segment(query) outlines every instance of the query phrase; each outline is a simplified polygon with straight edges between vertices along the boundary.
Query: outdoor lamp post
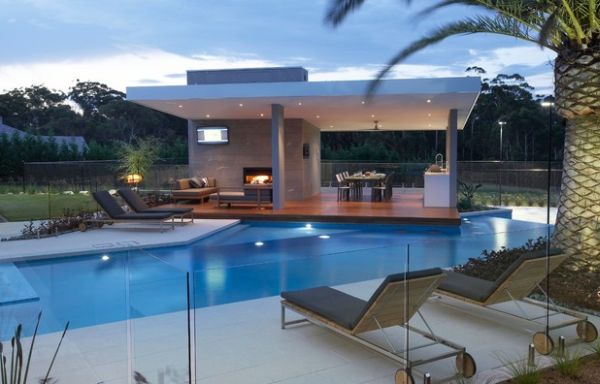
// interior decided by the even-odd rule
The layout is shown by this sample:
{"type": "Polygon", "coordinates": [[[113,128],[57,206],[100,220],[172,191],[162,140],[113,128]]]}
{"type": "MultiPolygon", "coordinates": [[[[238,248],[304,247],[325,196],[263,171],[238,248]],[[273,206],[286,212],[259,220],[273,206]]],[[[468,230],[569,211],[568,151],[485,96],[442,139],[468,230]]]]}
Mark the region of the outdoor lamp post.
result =
{"type": "Polygon", "coordinates": [[[503,147],[503,127],[507,124],[506,121],[499,121],[498,123],[500,127],[500,146],[499,159],[500,163],[499,168],[499,205],[503,204],[502,203],[502,169],[503,147]]]}

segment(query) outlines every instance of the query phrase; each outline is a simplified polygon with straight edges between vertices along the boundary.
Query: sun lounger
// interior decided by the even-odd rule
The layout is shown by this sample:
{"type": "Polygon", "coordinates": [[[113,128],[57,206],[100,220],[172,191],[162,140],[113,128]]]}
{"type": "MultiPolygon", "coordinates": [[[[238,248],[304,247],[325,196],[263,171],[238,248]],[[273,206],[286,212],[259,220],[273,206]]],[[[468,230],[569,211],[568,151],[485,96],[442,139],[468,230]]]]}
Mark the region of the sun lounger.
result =
{"type": "Polygon", "coordinates": [[[591,342],[597,338],[597,331],[594,325],[587,320],[587,316],[581,313],[556,306],[547,296],[540,284],[546,277],[568,257],[557,249],[551,249],[547,260],[545,250],[530,252],[523,255],[513,263],[494,281],[485,280],[450,271],[446,272],[448,276],[435,291],[441,295],[463,301],[532,322],[539,328],[544,328],[544,331],[536,332],[533,336],[533,344],[538,352],[545,355],[551,353],[554,347],[554,343],[548,331],[576,324],[578,337],[587,342],[591,342]],[[576,318],[550,325],[546,321],[546,309],[551,311],[550,318],[561,314],[576,318]],[[527,314],[522,302],[544,308],[543,314],[536,316],[527,314]],[[539,289],[548,300],[549,306],[544,302],[528,299],[527,297],[535,288],[539,289]],[[514,303],[518,313],[512,313],[495,305],[510,301],[514,303]]]}
{"type": "MultiPolygon", "coordinates": [[[[144,213],[126,212],[122,209],[118,202],[106,191],[99,191],[91,193],[93,197],[100,206],[105,211],[108,216],[107,218],[96,218],[86,221],[86,223],[95,224],[101,226],[105,223],[111,224],[114,223],[133,223],[158,224],[162,233],[164,225],[167,225],[174,229],[174,214],[171,212],[148,212],[144,213]]],[[[85,222],[80,228],[83,232],[87,228],[85,222]]]]}
{"type": "Polygon", "coordinates": [[[174,207],[149,207],[137,193],[131,189],[127,188],[122,188],[118,190],[119,194],[132,210],[138,213],[172,213],[176,217],[181,218],[181,224],[187,215],[193,224],[193,208],[187,207],[188,208],[174,207]]]}
{"type": "Polygon", "coordinates": [[[324,286],[297,291],[282,292],[281,323],[282,330],[288,325],[310,322],[329,329],[402,364],[404,368],[396,372],[396,383],[414,383],[412,367],[452,357],[456,357],[456,368],[465,378],[475,375],[476,367],[474,360],[466,351],[464,347],[435,335],[419,310],[423,303],[428,299],[445,275],[440,268],[426,270],[395,274],[389,276],[383,281],[369,300],[365,301],[329,287],[324,286]],[[402,347],[394,346],[386,332],[387,327],[401,326],[406,333],[405,344],[408,339],[408,331],[416,333],[428,340],[426,344],[402,347]],[[439,348],[435,348],[437,354],[413,361],[409,359],[409,353],[417,349],[440,345],[445,346],[447,351],[440,353],[439,348]],[[387,342],[383,344],[370,341],[365,335],[371,331],[380,331],[387,342]],[[427,327],[427,331],[409,325],[409,320],[417,313],[427,327]],[[305,317],[299,320],[285,321],[285,309],[291,310],[305,317]]]}

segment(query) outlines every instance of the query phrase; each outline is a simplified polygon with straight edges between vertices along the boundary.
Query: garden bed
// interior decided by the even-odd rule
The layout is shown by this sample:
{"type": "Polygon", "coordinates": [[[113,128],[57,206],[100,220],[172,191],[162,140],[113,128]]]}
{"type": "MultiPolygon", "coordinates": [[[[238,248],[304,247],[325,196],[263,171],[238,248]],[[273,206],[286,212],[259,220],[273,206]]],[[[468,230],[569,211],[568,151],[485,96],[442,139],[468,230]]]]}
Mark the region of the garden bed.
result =
{"type": "Polygon", "coordinates": [[[561,373],[559,368],[553,367],[539,371],[537,379],[531,377],[527,379],[517,377],[503,382],[507,384],[516,384],[529,383],[533,384],[537,383],[542,384],[596,384],[600,383],[600,358],[597,353],[596,355],[584,357],[580,359],[573,375],[568,375],[561,373]]]}

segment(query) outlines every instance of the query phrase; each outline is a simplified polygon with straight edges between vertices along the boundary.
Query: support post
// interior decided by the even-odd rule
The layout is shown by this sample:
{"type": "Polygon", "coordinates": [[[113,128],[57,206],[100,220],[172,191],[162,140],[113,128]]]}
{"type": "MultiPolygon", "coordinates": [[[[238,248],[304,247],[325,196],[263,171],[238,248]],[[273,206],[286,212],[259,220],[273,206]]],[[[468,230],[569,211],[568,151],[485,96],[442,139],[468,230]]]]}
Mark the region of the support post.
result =
{"type": "Polygon", "coordinates": [[[272,125],[271,129],[272,141],[272,168],[273,190],[273,209],[283,209],[285,202],[285,161],[284,121],[284,107],[279,104],[272,104],[271,108],[272,112],[272,125]]]}
{"type": "Polygon", "coordinates": [[[457,147],[458,139],[457,135],[458,125],[458,113],[456,109],[450,109],[448,117],[448,123],[446,135],[446,165],[449,177],[449,207],[456,207],[457,201],[457,147]]]}

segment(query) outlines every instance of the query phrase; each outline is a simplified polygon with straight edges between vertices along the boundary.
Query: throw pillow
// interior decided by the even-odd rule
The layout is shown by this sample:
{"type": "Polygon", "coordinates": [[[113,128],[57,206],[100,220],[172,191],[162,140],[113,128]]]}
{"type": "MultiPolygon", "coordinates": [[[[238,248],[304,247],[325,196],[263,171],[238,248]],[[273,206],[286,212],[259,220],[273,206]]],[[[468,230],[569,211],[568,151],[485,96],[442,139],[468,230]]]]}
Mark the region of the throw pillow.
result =
{"type": "Polygon", "coordinates": [[[202,180],[204,187],[210,187],[210,185],[209,181],[207,177],[203,177],[202,180]]]}
{"type": "Polygon", "coordinates": [[[194,177],[189,180],[190,184],[193,188],[203,188],[204,186],[204,182],[196,177],[194,177]]]}

